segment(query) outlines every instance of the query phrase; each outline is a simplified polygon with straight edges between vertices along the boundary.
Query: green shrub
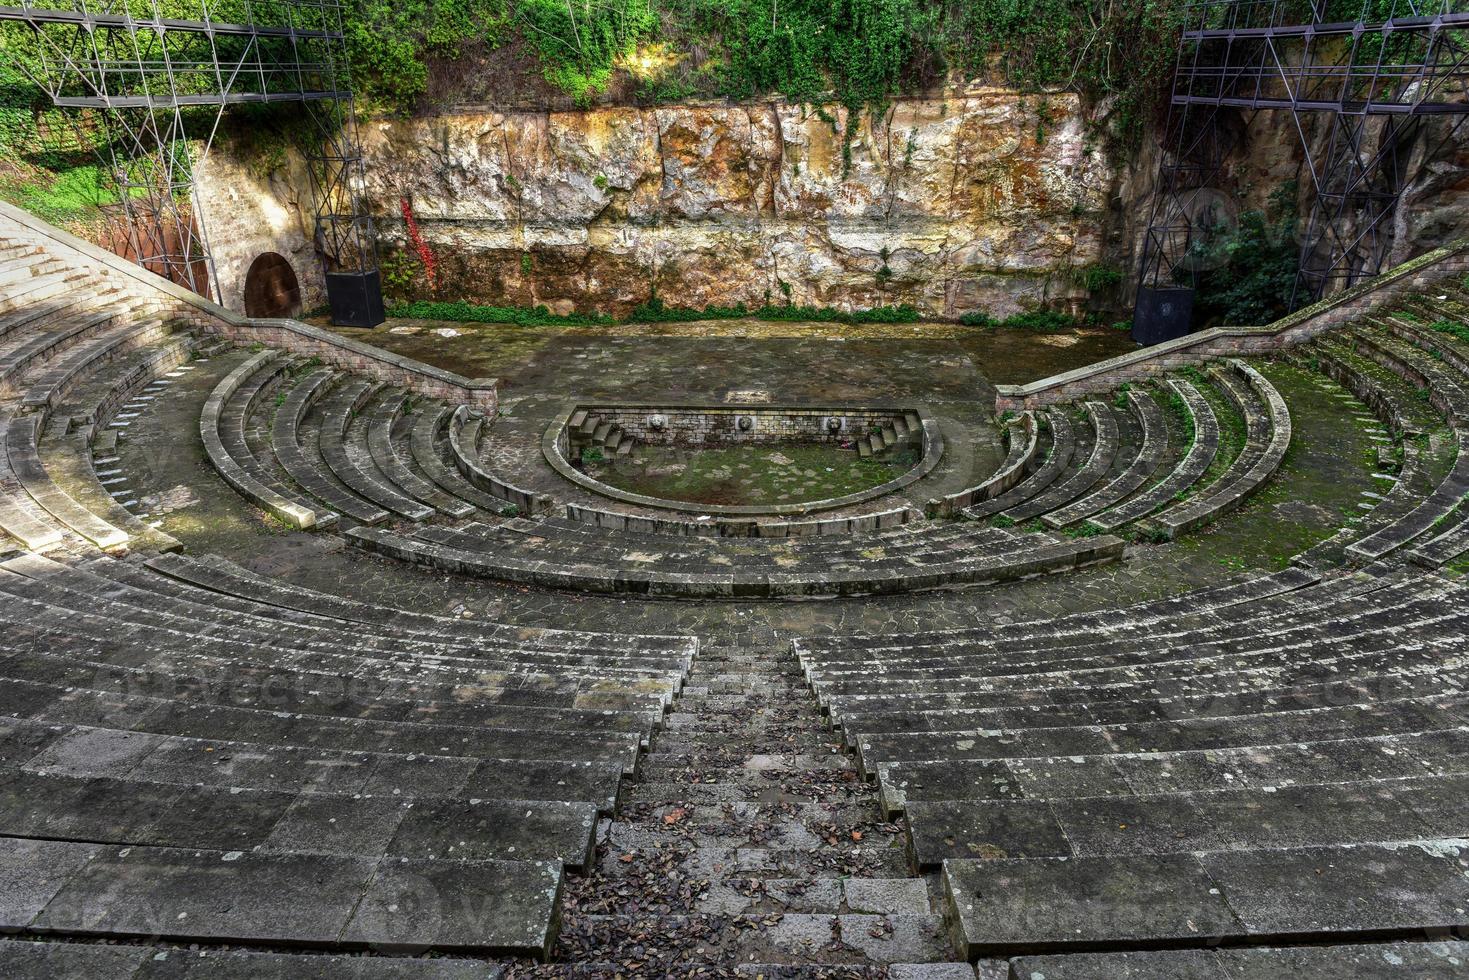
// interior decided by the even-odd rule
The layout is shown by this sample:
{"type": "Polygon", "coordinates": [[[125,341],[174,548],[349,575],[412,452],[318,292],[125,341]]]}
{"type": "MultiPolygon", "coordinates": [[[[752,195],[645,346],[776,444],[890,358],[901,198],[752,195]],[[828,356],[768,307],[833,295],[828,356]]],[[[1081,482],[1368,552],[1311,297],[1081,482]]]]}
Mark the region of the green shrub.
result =
{"type": "Polygon", "coordinates": [[[660,22],[653,0],[524,0],[518,0],[516,14],[522,35],[537,53],[546,79],[569,93],[582,105],[606,89],[618,61],[633,54],[639,43],[652,37],[660,22]]]}
{"type": "Polygon", "coordinates": [[[1106,264],[1099,263],[1087,267],[1082,271],[1080,279],[1082,285],[1091,293],[1103,292],[1117,287],[1123,280],[1124,274],[1119,268],[1106,264]]]}
{"type": "Polygon", "coordinates": [[[1431,329],[1453,336],[1462,341],[1469,342],[1469,326],[1460,321],[1441,319],[1430,324],[1431,329]]]}
{"type": "Polygon", "coordinates": [[[490,323],[501,323],[525,326],[553,326],[608,325],[614,322],[611,317],[573,313],[566,315],[552,314],[546,306],[526,307],[502,307],[472,304],[462,300],[451,302],[419,300],[394,306],[386,310],[388,317],[490,323]]]}
{"type": "Polygon", "coordinates": [[[1288,313],[1299,267],[1299,246],[1295,238],[1297,188],[1293,181],[1272,192],[1267,210],[1243,212],[1236,229],[1221,228],[1195,248],[1191,260],[1174,274],[1181,283],[1196,278],[1195,317],[1204,323],[1221,321],[1231,325],[1265,325],[1288,313]],[[1202,270],[1195,275],[1185,267],[1191,265],[1202,270]]]}
{"type": "Polygon", "coordinates": [[[637,323],[680,322],[748,318],[770,321],[812,321],[854,324],[875,323],[914,323],[923,319],[918,310],[910,305],[884,306],[847,312],[831,308],[786,304],[774,305],[767,303],[751,310],[743,302],[731,306],[708,306],[700,308],[666,306],[656,294],[635,308],[626,318],[626,322],[637,323]]]}

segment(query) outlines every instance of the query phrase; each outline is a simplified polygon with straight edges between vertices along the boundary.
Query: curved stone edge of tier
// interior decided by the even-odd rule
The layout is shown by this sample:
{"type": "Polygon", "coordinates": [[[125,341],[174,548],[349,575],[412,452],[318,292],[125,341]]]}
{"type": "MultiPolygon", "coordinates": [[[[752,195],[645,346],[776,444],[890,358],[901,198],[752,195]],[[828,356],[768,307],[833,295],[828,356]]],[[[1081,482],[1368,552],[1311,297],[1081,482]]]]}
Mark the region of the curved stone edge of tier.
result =
{"type": "Polygon", "coordinates": [[[1274,353],[1305,343],[1324,332],[1354,322],[1371,309],[1448,276],[1469,273],[1469,239],[1459,239],[1407,261],[1379,275],[1266,325],[1214,327],[1023,385],[997,385],[995,412],[1030,410],[1115,390],[1125,382],[1146,380],[1186,366],[1195,366],[1224,357],[1274,353]]]}

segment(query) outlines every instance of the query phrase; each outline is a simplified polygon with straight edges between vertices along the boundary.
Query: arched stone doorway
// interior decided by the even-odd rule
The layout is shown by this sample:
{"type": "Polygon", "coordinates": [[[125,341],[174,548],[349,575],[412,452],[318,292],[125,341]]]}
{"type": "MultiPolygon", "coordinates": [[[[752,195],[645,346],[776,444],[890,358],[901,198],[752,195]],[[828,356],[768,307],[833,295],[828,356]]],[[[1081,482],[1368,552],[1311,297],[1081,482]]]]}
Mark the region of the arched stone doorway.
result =
{"type": "Polygon", "coordinates": [[[245,278],[244,297],[245,314],[250,317],[290,317],[298,315],[301,309],[301,296],[298,280],[288,260],[278,253],[267,252],[259,255],[250,266],[245,278]]]}

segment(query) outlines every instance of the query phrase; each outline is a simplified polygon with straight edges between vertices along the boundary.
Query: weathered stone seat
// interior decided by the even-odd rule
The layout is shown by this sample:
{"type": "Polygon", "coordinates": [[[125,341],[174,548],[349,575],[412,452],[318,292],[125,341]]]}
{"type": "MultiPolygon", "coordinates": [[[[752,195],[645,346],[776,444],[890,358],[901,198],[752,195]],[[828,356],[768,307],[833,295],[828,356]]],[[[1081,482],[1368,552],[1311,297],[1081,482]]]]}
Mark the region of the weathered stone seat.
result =
{"type": "MultiPolygon", "coordinates": [[[[1456,451],[1451,467],[1442,480],[1411,510],[1397,516],[1391,522],[1347,547],[1347,555],[1358,560],[1376,560],[1392,553],[1434,530],[1439,537],[1446,531],[1441,525],[1452,517],[1469,491],[1469,378],[1457,372],[1451,359],[1441,362],[1452,349],[1420,334],[1414,327],[1398,322],[1394,335],[1362,329],[1347,335],[1357,352],[1422,389],[1450,427],[1456,451]],[[1425,352],[1407,338],[1427,345],[1425,352]],[[1428,353],[1436,353],[1438,361],[1428,353]]],[[[1452,543],[1458,538],[1450,538],[1439,546],[1445,562],[1457,555],[1452,543]]],[[[1425,552],[1422,558],[1436,558],[1437,552],[1425,552]]]]}
{"type": "Polygon", "coordinates": [[[4,445],[11,470],[39,508],[61,525],[104,550],[124,547],[129,541],[128,533],[104,521],[68,495],[52,481],[41,461],[37,446],[42,415],[32,414],[9,420],[5,425],[4,445]]]}
{"type": "Polygon", "coordinates": [[[1168,450],[1168,429],[1162,410],[1148,392],[1130,388],[1126,393],[1128,406],[1141,428],[1141,435],[1123,469],[1106,477],[1102,483],[1075,501],[1042,515],[1040,519],[1047,527],[1058,529],[1082,520],[1116,504],[1133,493],[1149,479],[1161,463],[1168,450]]]}
{"type": "Polygon", "coordinates": [[[424,408],[414,423],[410,435],[410,451],[413,462],[423,471],[429,480],[453,497],[461,500],[484,512],[498,514],[507,507],[506,501],[491,495],[470,483],[457,469],[457,464],[448,462],[449,447],[447,437],[440,438],[452,422],[453,411],[444,406],[424,408]]]}
{"type": "Polygon", "coordinates": [[[545,955],[555,938],[555,912],[563,869],[555,862],[484,861],[442,862],[412,860],[381,862],[375,858],[288,853],[273,854],[217,849],[102,845],[0,838],[0,860],[15,874],[43,883],[15,904],[7,922],[12,928],[86,936],[147,935],[186,942],[196,940],[263,945],[287,944],[332,949],[363,945],[545,955]],[[436,900],[437,915],[407,918],[392,914],[403,903],[427,894],[436,900]]]}
{"type": "Polygon", "coordinates": [[[226,483],[252,503],[291,526],[304,529],[336,522],[336,515],[291,489],[282,482],[272,480],[267,470],[251,452],[245,437],[245,424],[252,409],[266,387],[289,366],[272,351],[265,351],[250,358],[228,374],[210,394],[200,415],[200,435],[210,462],[226,483]]]}
{"type": "Polygon", "coordinates": [[[1003,515],[1015,523],[1024,523],[1067,504],[1093,488],[1111,467],[1119,445],[1117,421],[1109,405],[1093,401],[1086,402],[1084,408],[1090,423],[1090,437],[1087,443],[1087,456],[1080,466],[1074,468],[1039,495],[1008,509],[1003,515]]]}
{"type": "Polygon", "coordinates": [[[378,393],[379,386],[366,381],[347,379],[340,382],[321,404],[320,448],[322,456],[338,480],[360,497],[408,520],[421,520],[433,516],[434,510],[399,493],[377,468],[366,445],[365,423],[356,416],[378,393]]]}
{"type": "Polygon", "coordinates": [[[1218,453],[1220,434],[1218,419],[1208,401],[1193,384],[1184,379],[1170,377],[1165,384],[1179,401],[1192,440],[1174,468],[1163,478],[1130,498],[1088,518],[1089,522],[1105,531],[1111,531],[1143,518],[1174,501],[1179,495],[1195,485],[1213,463],[1218,453]]]}
{"type": "Polygon", "coordinates": [[[377,524],[389,519],[389,513],[378,505],[356,493],[333,476],[317,444],[315,431],[302,428],[306,415],[327,392],[334,377],[334,371],[323,368],[310,373],[291,388],[276,411],[271,430],[271,447],[284,470],[294,482],[333,511],[365,524],[377,524]]]}
{"type": "MultiPolygon", "coordinates": [[[[168,555],[147,560],[147,568],[211,593],[250,602],[257,615],[268,615],[271,609],[304,614],[316,622],[370,624],[374,631],[390,635],[414,635],[459,637],[479,643],[510,640],[523,649],[660,652],[686,664],[697,643],[684,637],[631,635],[531,628],[487,622],[472,622],[368,603],[306,589],[275,579],[264,578],[217,556],[168,555]]],[[[104,564],[103,568],[114,571],[116,566],[104,564]]]]}
{"type": "Polygon", "coordinates": [[[1034,468],[1039,442],[1039,423],[1034,413],[1024,412],[1006,424],[1004,430],[1007,443],[1007,456],[996,472],[976,486],[929,502],[927,510],[930,516],[951,516],[977,504],[981,504],[1012,490],[1034,468]]]}
{"type": "Polygon", "coordinates": [[[449,517],[462,518],[473,515],[476,509],[472,503],[455,497],[414,471],[409,437],[394,440],[394,429],[400,419],[407,415],[410,399],[403,391],[389,391],[373,403],[367,424],[367,445],[372,461],[400,492],[449,517]]]}
{"type": "Polygon", "coordinates": [[[471,415],[467,406],[461,406],[455,410],[448,423],[448,446],[453,463],[465,480],[478,489],[504,501],[519,514],[530,516],[549,512],[554,504],[549,496],[521,488],[501,478],[484,467],[479,454],[479,440],[485,421],[483,417],[471,415]]]}
{"type": "Polygon", "coordinates": [[[680,558],[675,552],[650,553],[644,568],[628,566],[638,549],[622,548],[620,557],[609,552],[605,543],[573,542],[574,547],[549,549],[550,538],[533,533],[518,542],[499,528],[483,526],[462,531],[428,526],[410,538],[380,529],[356,528],[346,534],[354,544],[391,557],[456,572],[544,586],[589,591],[642,593],[687,596],[793,596],[901,591],[1011,579],[1113,559],[1121,555],[1122,542],[1112,537],[1060,542],[1013,534],[997,540],[981,528],[973,543],[987,542],[983,548],[956,543],[930,552],[909,550],[889,558],[877,554],[845,563],[824,555],[807,569],[775,561],[780,552],[751,556],[744,562],[718,559],[722,556],[680,558]]]}
{"type": "Polygon", "coordinates": [[[1242,361],[1231,361],[1230,366],[1250,389],[1248,395],[1227,369],[1217,367],[1214,373],[1247,421],[1246,443],[1239,455],[1216,481],[1188,500],[1172,505],[1147,521],[1146,529],[1168,539],[1209,522],[1239,506],[1273,476],[1283,460],[1291,439],[1292,427],[1289,409],[1277,390],[1258,372],[1242,361]]]}
{"type": "Polygon", "coordinates": [[[1469,884],[1459,871],[1463,841],[1411,840],[1389,844],[1211,852],[1183,855],[945,861],[944,885],[955,914],[954,939],[968,958],[1040,948],[1085,950],[1101,942],[1131,945],[1194,942],[1201,935],[1228,942],[1314,939],[1350,942],[1353,937],[1440,930],[1447,935],[1464,926],[1462,909],[1469,903],[1469,884]],[[1025,909],[1046,908],[1046,916],[1026,915],[1025,909]],[[1105,894],[1104,905],[1093,898],[1105,894]]]}
{"type": "Polygon", "coordinates": [[[1007,510],[1043,492],[1053,484],[1069,466],[1076,448],[1076,442],[1069,415],[1064,410],[1051,410],[1041,416],[1043,431],[1046,435],[1048,444],[1044,462],[1020,482],[1009,489],[984,501],[974,503],[964,512],[966,516],[979,519],[1007,510]]]}

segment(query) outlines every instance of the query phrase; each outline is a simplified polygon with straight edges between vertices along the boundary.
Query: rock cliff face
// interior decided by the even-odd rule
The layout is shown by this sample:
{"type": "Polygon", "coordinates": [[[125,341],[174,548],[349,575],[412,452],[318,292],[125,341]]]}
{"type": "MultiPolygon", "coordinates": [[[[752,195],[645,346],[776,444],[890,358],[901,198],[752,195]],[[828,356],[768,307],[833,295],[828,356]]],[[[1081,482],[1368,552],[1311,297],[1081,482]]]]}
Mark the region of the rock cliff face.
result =
{"type": "MultiPolygon", "coordinates": [[[[363,124],[368,191],[388,269],[418,280],[403,292],[427,296],[420,262],[408,252],[401,203],[406,200],[437,262],[439,298],[621,315],[656,292],[669,305],[694,306],[791,302],[851,309],[908,302],[930,316],[953,317],[975,309],[998,315],[1044,306],[1077,313],[1087,298],[1077,273],[1100,261],[1122,270],[1126,284],[1110,304],[1125,305],[1150,211],[1160,154],[1154,137],[1122,168],[1089,141],[1087,118],[1074,95],[1022,95],[1005,88],[970,86],[936,97],[899,100],[875,117],[864,113],[846,144],[844,111],[773,102],[738,105],[607,106],[581,111],[471,111],[363,124]]],[[[199,179],[199,191],[227,304],[239,310],[246,268],[261,251],[281,252],[295,268],[308,309],[322,301],[320,269],[311,237],[311,195],[304,164],[293,152],[269,166],[216,147],[199,179]]],[[[1392,225],[1391,265],[1469,233],[1469,140],[1446,122],[1429,122],[1403,152],[1406,193],[1392,225]]],[[[1303,221],[1312,203],[1300,136],[1287,116],[1263,112],[1239,132],[1217,188],[1240,210],[1264,207],[1272,190],[1297,180],[1303,221]]],[[[1314,145],[1327,138],[1320,120],[1305,131],[1314,145]]]]}
{"type": "Polygon", "coordinates": [[[578,112],[469,113],[373,122],[363,128],[370,198],[387,250],[406,244],[400,200],[408,200],[423,237],[436,254],[442,297],[505,304],[544,304],[555,310],[621,314],[656,291],[669,304],[695,306],[789,300],[848,309],[909,302],[930,315],[953,316],[976,309],[1002,314],[1042,305],[1073,306],[1086,295],[1075,283],[1075,272],[1100,260],[1115,172],[1100,150],[1090,145],[1078,101],[1070,95],[1022,96],[1002,88],[973,87],[938,98],[897,101],[876,118],[864,114],[850,143],[843,146],[844,112],[776,102],[729,106],[607,107],[578,112]]]}

